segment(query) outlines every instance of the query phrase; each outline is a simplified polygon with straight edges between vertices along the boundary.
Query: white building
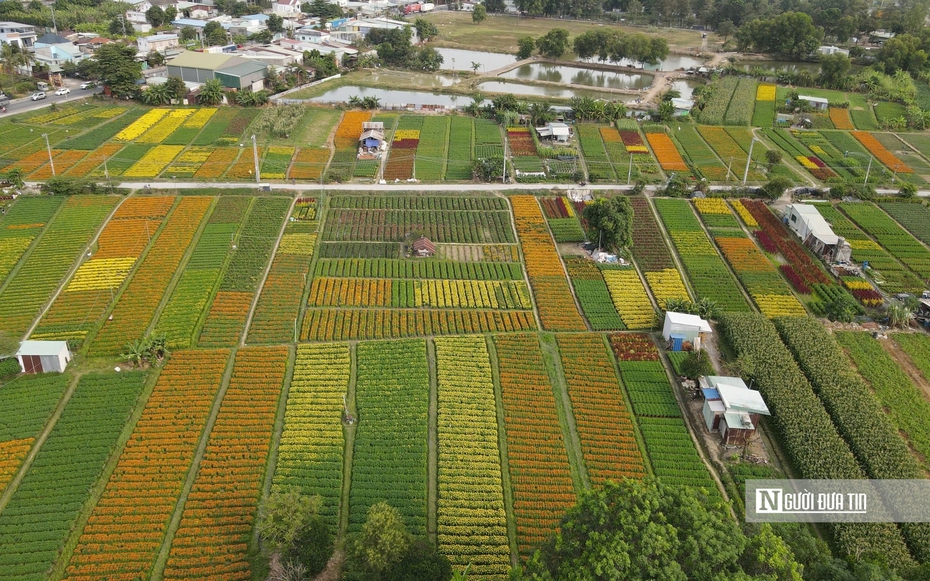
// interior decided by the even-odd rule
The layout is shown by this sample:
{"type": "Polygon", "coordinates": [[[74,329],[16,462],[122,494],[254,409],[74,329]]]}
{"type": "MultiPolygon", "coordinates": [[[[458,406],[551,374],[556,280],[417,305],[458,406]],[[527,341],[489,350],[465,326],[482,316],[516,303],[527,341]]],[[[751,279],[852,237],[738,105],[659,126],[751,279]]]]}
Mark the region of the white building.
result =
{"type": "Polygon", "coordinates": [[[315,29],[311,27],[305,27],[296,31],[294,36],[296,40],[313,44],[320,44],[330,39],[331,35],[328,31],[315,29]]]}
{"type": "Polygon", "coordinates": [[[571,136],[571,128],[565,123],[551,122],[542,127],[537,127],[536,130],[540,139],[546,139],[562,143],[569,141],[571,136]]]}
{"type": "Polygon", "coordinates": [[[740,445],[745,443],[756,429],[761,415],[771,415],[760,393],[747,387],[740,377],[709,376],[698,379],[705,399],[702,413],[708,432],[721,433],[723,444],[728,445],[740,445]]]}
{"type": "Polygon", "coordinates": [[[66,341],[27,341],[22,342],[16,356],[24,373],[34,373],[63,372],[72,356],[66,341]]]}
{"type": "Polygon", "coordinates": [[[840,48],[835,46],[820,46],[818,49],[818,53],[824,55],[842,54],[848,57],[849,55],[849,50],[840,48]]]}
{"type": "Polygon", "coordinates": [[[691,342],[695,349],[699,351],[701,342],[707,338],[713,331],[708,321],[705,320],[696,315],[668,311],[666,314],[662,334],[665,341],[671,341],[674,343],[676,338],[682,342],[686,341],[691,342]]]}
{"type": "Polygon", "coordinates": [[[18,46],[22,49],[27,49],[33,47],[37,34],[34,26],[30,25],[7,21],[0,22],[0,43],[7,44],[14,44],[18,46]]]}
{"type": "Polygon", "coordinates": [[[179,46],[179,38],[178,34],[172,33],[164,33],[150,36],[137,38],[138,54],[146,55],[153,50],[163,53],[169,49],[179,46]]]}
{"type": "Polygon", "coordinates": [[[674,116],[683,116],[689,114],[695,105],[694,101],[688,99],[680,98],[672,98],[671,101],[674,108],[674,116]]]}
{"type": "Polygon", "coordinates": [[[277,0],[273,6],[273,13],[286,18],[298,17],[301,13],[301,0],[277,0]]]}
{"type": "Polygon", "coordinates": [[[799,95],[798,99],[809,103],[814,110],[821,111],[825,111],[828,109],[829,105],[828,99],[824,98],[817,97],[804,95],[799,95]]]}
{"type": "Polygon", "coordinates": [[[785,221],[789,228],[800,238],[802,243],[817,255],[829,260],[840,262],[850,260],[851,254],[851,247],[845,239],[836,235],[829,224],[817,210],[815,206],[810,204],[793,204],[786,206],[785,221]]]}

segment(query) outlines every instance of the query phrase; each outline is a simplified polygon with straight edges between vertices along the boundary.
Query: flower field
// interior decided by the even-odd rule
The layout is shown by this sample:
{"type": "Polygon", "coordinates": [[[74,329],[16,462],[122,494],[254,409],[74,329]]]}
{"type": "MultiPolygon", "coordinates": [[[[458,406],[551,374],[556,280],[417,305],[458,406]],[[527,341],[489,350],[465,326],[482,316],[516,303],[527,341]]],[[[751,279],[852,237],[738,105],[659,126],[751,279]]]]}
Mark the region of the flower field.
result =
{"type": "Polygon", "coordinates": [[[636,438],[632,415],[625,404],[622,389],[614,371],[609,352],[602,337],[598,335],[562,335],[557,338],[563,370],[572,404],[573,413],[579,436],[588,476],[594,486],[599,486],[607,480],[618,482],[625,478],[643,478],[646,473],[643,457],[636,438]]]}
{"type": "Polygon", "coordinates": [[[438,400],[438,483],[437,532],[439,551],[449,556],[456,569],[470,565],[469,575],[481,579],[505,580],[510,567],[510,555],[501,471],[501,457],[498,442],[498,426],[490,357],[485,339],[480,337],[435,338],[438,400]]]}
{"type": "Polygon", "coordinates": [[[30,437],[21,439],[0,441],[0,494],[13,479],[18,471],[21,464],[32,448],[35,439],[30,437]]]}
{"type": "Polygon", "coordinates": [[[930,280],[930,251],[878,207],[870,203],[841,203],[840,207],[860,228],[873,237],[891,254],[924,280],[930,280]]]}
{"type": "MultiPolygon", "coordinates": [[[[698,132],[713,149],[722,160],[730,165],[731,171],[736,172],[737,168],[741,169],[745,168],[748,153],[726,128],[716,127],[698,126],[698,132]]],[[[765,181],[765,176],[752,164],[749,169],[748,180],[753,181],[765,181]]],[[[760,153],[761,148],[754,148],[754,155],[760,153]]]]}
{"type": "Polygon", "coordinates": [[[165,580],[187,580],[200,578],[251,579],[252,573],[247,553],[253,521],[256,517],[277,408],[289,357],[287,346],[242,348],[237,351],[229,385],[224,395],[193,485],[186,501],[163,574],[165,580]]]}
{"type": "Polygon", "coordinates": [[[85,374],[31,465],[0,516],[0,579],[18,580],[43,577],[55,563],[81,512],[81,508],[98,479],[143,388],[145,375],[139,372],[117,373],[85,374]]]}
{"type": "Polygon", "coordinates": [[[636,197],[631,200],[636,218],[633,223],[633,256],[644,275],[652,293],[661,309],[665,308],[666,301],[673,298],[691,300],[690,294],[685,287],[664,237],[646,198],[636,197]]]}
{"type": "Polygon", "coordinates": [[[189,469],[229,357],[228,351],[180,351],[174,353],[162,372],[103,492],[79,538],[65,575],[68,580],[98,579],[102,576],[149,576],[189,469]]]}
{"type": "Polygon", "coordinates": [[[727,170],[727,165],[721,162],[714,152],[702,138],[693,125],[684,125],[679,129],[672,133],[672,137],[677,143],[678,149],[693,171],[700,177],[712,182],[722,182],[727,181],[728,176],[733,179],[727,170]]]}
{"type": "Polygon", "coordinates": [[[62,198],[50,197],[22,199],[0,218],[0,284],[2,284],[38,235],[43,232],[48,223],[59,210],[64,202],[62,198]]]}
{"type": "Polygon", "coordinates": [[[348,390],[351,364],[349,345],[331,343],[298,346],[294,371],[289,390],[283,430],[278,448],[278,458],[273,483],[277,487],[297,486],[306,494],[319,495],[323,501],[319,513],[329,525],[335,527],[338,523],[338,514],[342,488],[344,438],[341,420],[342,397],[348,390]]]}
{"type": "Polygon", "coordinates": [[[561,262],[547,230],[538,204],[532,196],[513,196],[511,200],[516,225],[523,248],[527,268],[543,327],[548,330],[558,331],[585,330],[584,323],[575,306],[561,262]]]}
{"type": "Polygon", "coordinates": [[[802,316],[806,314],[804,307],[790,291],[783,278],[754,243],[749,238],[716,237],[715,240],[723,255],[759,309],[769,318],[784,316],[802,316]]]}
{"type": "Polygon", "coordinates": [[[909,167],[902,161],[889,151],[874,137],[869,132],[863,131],[852,131],[851,133],[867,150],[892,171],[898,173],[912,173],[914,170],[909,167]]]}
{"type": "Polygon", "coordinates": [[[688,168],[671,139],[664,133],[647,133],[647,139],[651,147],[663,170],[668,171],[688,171],[688,168]]]}
{"type": "Polygon", "coordinates": [[[536,323],[531,311],[511,311],[415,309],[308,309],[305,315],[301,331],[301,340],[320,341],[331,341],[399,338],[419,336],[521,331],[536,330],[536,323]]]}
{"type": "Polygon", "coordinates": [[[216,148],[197,170],[194,175],[194,178],[199,179],[217,178],[223,175],[236,161],[240,154],[240,150],[231,148],[216,148]]]}
{"type": "Polygon", "coordinates": [[[403,341],[362,343],[357,346],[357,377],[355,401],[359,420],[355,438],[351,488],[349,495],[349,530],[354,531],[361,527],[371,505],[385,500],[401,513],[410,532],[421,536],[426,530],[427,498],[427,422],[429,383],[425,340],[405,340],[403,341]]]}
{"type": "Polygon", "coordinates": [[[899,203],[880,203],[880,207],[919,240],[926,244],[930,244],[930,210],[924,206],[919,204],[899,203]]]}
{"type": "Polygon", "coordinates": [[[622,267],[618,268],[607,268],[601,271],[614,305],[625,326],[630,329],[650,329],[656,324],[656,316],[649,298],[636,270],[632,268],[622,267]]]}
{"type": "Polygon", "coordinates": [[[499,368],[507,446],[507,456],[513,492],[513,510],[516,521],[518,549],[521,555],[527,556],[555,531],[565,510],[576,502],[572,476],[555,403],[553,391],[536,335],[495,335],[494,340],[499,368]]]}
{"type": "Polygon", "coordinates": [[[567,271],[583,312],[591,327],[594,331],[611,330],[621,330],[626,328],[613,304],[601,270],[590,260],[580,257],[568,256],[564,258],[567,271]]]}
{"type": "Polygon", "coordinates": [[[299,314],[301,293],[294,292],[298,289],[302,291],[308,274],[317,234],[300,232],[285,234],[282,238],[279,249],[274,258],[257,303],[248,336],[249,342],[268,343],[286,342],[293,339],[296,333],[296,324],[299,314]]]}
{"type": "Polygon", "coordinates": [[[319,180],[331,156],[331,151],[327,148],[306,148],[302,147],[297,150],[294,160],[289,169],[286,177],[289,179],[300,179],[319,180]]]}

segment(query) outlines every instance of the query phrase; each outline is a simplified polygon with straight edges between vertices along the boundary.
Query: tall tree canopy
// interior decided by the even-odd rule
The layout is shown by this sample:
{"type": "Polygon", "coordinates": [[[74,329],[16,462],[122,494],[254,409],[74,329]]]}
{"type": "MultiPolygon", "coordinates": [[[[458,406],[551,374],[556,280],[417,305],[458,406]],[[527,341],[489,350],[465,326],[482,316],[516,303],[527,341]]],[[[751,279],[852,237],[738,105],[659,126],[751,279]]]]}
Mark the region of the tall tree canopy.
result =
{"type": "Polygon", "coordinates": [[[98,47],[95,57],[97,62],[97,72],[102,80],[117,97],[134,96],[138,89],[136,83],[141,77],[141,63],[135,61],[137,49],[134,45],[122,45],[115,42],[98,47]]]}
{"type": "Polygon", "coordinates": [[[800,12],[785,12],[777,16],[766,19],[756,19],[742,26],[736,34],[737,43],[740,50],[753,50],[765,53],[773,53],[797,58],[813,53],[819,45],[824,35],[823,29],[815,26],[810,15],[800,12]]]}
{"type": "Polygon", "coordinates": [[[602,245],[607,248],[624,248],[632,246],[632,234],[633,208],[628,198],[624,196],[616,196],[611,198],[598,198],[591,204],[585,207],[583,214],[591,232],[589,237],[594,240],[600,240],[602,245]]]}

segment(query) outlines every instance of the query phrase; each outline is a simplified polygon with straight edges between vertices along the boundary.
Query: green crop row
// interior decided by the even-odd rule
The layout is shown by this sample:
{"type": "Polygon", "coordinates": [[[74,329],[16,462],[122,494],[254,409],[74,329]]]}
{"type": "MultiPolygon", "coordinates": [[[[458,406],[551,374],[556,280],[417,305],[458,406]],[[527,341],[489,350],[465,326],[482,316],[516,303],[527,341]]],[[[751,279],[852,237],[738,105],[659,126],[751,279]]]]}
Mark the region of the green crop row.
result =
{"type": "Polygon", "coordinates": [[[40,433],[72,378],[65,374],[40,374],[38,375],[25,375],[3,384],[0,390],[0,409],[4,410],[4,418],[0,425],[0,442],[35,437],[40,433]]]}
{"type": "Polygon", "coordinates": [[[580,303],[585,316],[593,329],[597,331],[626,329],[614,306],[607,287],[600,270],[589,259],[573,256],[566,256],[564,261],[576,295],[580,303]]]}
{"type": "Polygon", "coordinates": [[[472,119],[460,116],[453,116],[450,121],[449,144],[446,172],[444,178],[448,180],[469,180],[472,176],[472,148],[474,129],[474,124],[472,119]]]}
{"type": "Polygon", "coordinates": [[[930,279],[930,251],[893,220],[878,207],[870,203],[843,203],[839,205],[843,211],[867,233],[874,237],[877,241],[895,257],[925,280],[930,279]]]}
{"type": "Polygon", "coordinates": [[[237,244],[219,290],[230,291],[243,291],[252,292],[256,291],[263,272],[278,236],[280,227],[286,216],[290,203],[290,199],[267,197],[256,199],[245,224],[236,240],[237,244]]]}
{"type": "Polygon", "coordinates": [[[418,179],[429,181],[438,181],[442,178],[444,161],[447,154],[447,145],[449,141],[450,125],[450,118],[445,116],[429,116],[424,119],[419,141],[416,152],[417,157],[416,166],[418,179]]]}
{"type": "Polygon", "coordinates": [[[468,212],[453,210],[373,210],[336,208],[331,210],[323,230],[323,240],[343,242],[352,241],[403,241],[410,233],[424,235],[436,243],[489,243],[514,242],[513,229],[509,213],[505,211],[468,212]]]}

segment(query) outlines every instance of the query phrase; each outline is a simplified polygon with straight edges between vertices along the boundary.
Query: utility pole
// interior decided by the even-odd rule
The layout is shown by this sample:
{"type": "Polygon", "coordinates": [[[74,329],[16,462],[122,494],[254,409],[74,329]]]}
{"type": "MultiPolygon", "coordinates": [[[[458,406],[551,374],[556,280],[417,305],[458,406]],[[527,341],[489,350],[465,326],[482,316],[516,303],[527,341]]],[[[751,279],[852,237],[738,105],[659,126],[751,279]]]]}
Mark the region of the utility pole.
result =
{"type": "Polygon", "coordinates": [[[257,149],[256,136],[253,134],[251,137],[253,148],[254,165],[255,169],[256,184],[260,183],[260,172],[258,152],[257,149]]]}
{"type": "Polygon", "coordinates": [[[751,142],[750,149],[748,155],[743,178],[742,183],[745,186],[747,180],[749,168],[750,166],[752,153],[754,145],[754,143],[759,140],[757,138],[753,138],[751,142]]]}
{"type": "Polygon", "coordinates": [[[631,181],[632,164],[633,160],[633,155],[631,152],[629,156],[630,160],[628,174],[628,178],[627,185],[630,185],[631,181]]]}
{"type": "Polygon", "coordinates": [[[43,133],[41,137],[44,137],[46,142],[49,160],[52,176],[56,175],[52,154],[48,137],[48,133],[43,133]]]}
{"type": "Polygon", "coordinates": [[[53,29],[55,33],[56,35],[57,33],[57,25],[55,15],[54,6],[50,5],[52,19],[53,21],[53,29]]]}

